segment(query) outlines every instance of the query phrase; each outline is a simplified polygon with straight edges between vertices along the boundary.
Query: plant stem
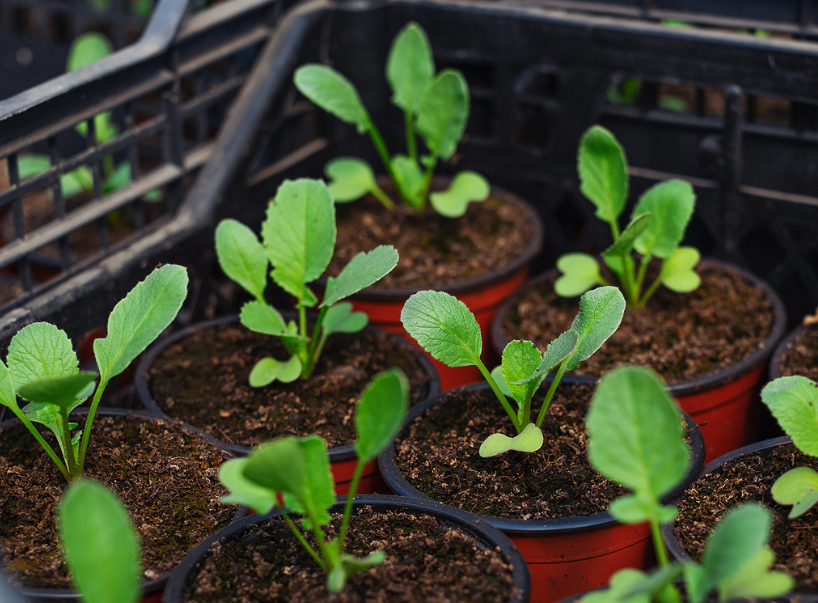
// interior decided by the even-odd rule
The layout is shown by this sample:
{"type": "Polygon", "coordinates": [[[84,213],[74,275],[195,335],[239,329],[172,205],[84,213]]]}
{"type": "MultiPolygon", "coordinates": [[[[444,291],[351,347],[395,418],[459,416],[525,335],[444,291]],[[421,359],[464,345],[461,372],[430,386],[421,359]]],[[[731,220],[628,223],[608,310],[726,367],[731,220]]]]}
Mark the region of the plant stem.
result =
{"type": "Polygon", "coordinates": [[[291,519],[286,512],[283,505],[277,503],[276,505],[285,521],[297,539],[313,558],[323,571],[328,572],[328,569],[324,561],[309,544],[303,536],[298,528],[291,519]]]}
{"type": "Polygon", "coordinates": [[[538,415],[536,422],[536,427],[541,428],[543,422],[548,410],[557,387],[567,369],[567,359],[561,363],[557,373],[550,386],[538,415]]]}
{"type": "Polygon", "coordinates": [[[371,188],[369,192],[373,194],[381,203],[386,209],[390,210],[394,208],[394,203],[389,197],[378,185],[373,183],[373,188],[371,188]]]}
{"type": "Polygon", "coordinates": [[[322,325],[328,310],[328,306],[322,306],[314,325],[313,335],[311,339],[307,353],[307,363],[302,366],[302,377],[308,380],[313,371],[325,343],[326,337],[323,333],[322,325]]]}
{"type": "Polygon", "coordinates": [[[430,159],[425,171],[423,183],[421,190],[420,199],[422,204],[421,211],[425,210],[427,202],[431,180],[437,161],[437,156],[430,159]]]}
{"type": "Polygon", "coordinates": [[[522,429],[517,418],[516,413],[514,413],[507,399],[485,366],[479,358],[475,358],[475,364],[483,375],[510,418],[515,429],[518,434],[520,433],[522,429]]]}
{"type": "Polygon", "coordinates": [[[658,563],[660,567],[664,567],[668,565],[669,561],[667,552],[664,545],[661,533],[661,525],[657,518],[651,517],[650,522],[652,538],[658,563]]]}
{"type": "MultiPolygon", "coordinates": [[[[371,118],[368,118],[367,130],[374,145],[391,179],[397,184],[398,181],[395,174],[391,161],[391,157],[385,142],[371,118]]],[[[406,202],[399,187],[397,187],[402,200],[406,202]]]]}
{"type": "Polygon", "coordinates": [[[107,376],[104,379],[101,377],[99,385],[96,390],[90,407],[87,416],[85,425],[83,431],[78,457],[78,472],[83,473],[87,449],[89,443],[91,430],[96,411],[98,407],[102,394],[107,385],[109,380],[107,376]]]}
{"type": "Polygon", "coordinates": [[[365,463],[362,459],[359,459],[352,479],[348,493],[347,500],[344,507],[342,523],[338,536],[339,544],[339,552],[343,552],[343,546],[350,518],[353,501],[365,463]]]}
{"type": "Polygon", "coordinates": [[[404,121],[406,136],[407,152],[409,156],[413,161],[417,162],[417,147],[414,133],[413,118],[413,113],[411,109],[404,110],[404,121]]]}
{"type": "MultiPolygon", "coordinates": [[[[637,293],[641,293],[647,268],[650,261],[650,256],[648,255],[642,256],[642,257],[636,282],[636,289],[637,293]]],[[[637,297],[638,300],[638,294],[637,297]]]]}
{"type": "Polygon", "coordinates": [[[9,407],[12,411],[23,423],[32,434],[48,455],[57,466],[67,481],[71,482],[71,477],[64,463],[58,457],[53,449],[44,439],[38,430],[33,425],[26,415],[18,408],[9,407]]]}
{"type": "Polygon", "coordinates": [[[661,283],[661,276],[659,276],[651,285],[642,298],[636,305],[635,308],[640,308],[644,306],[647,302],[653,295],[661,283]]]}
{"type": "Polygon", "coordinates": [[[78,464],[74,457],[74,453],[71,438],[71,431],[69,423],[67,410],[65,406],[60,405],[61,418],[62,422],[62,432],[63,444],[65,451],[65,457],[69,474],[71,475],[71,480],[81,476],[82,471],[78,471],[78,464]]]}

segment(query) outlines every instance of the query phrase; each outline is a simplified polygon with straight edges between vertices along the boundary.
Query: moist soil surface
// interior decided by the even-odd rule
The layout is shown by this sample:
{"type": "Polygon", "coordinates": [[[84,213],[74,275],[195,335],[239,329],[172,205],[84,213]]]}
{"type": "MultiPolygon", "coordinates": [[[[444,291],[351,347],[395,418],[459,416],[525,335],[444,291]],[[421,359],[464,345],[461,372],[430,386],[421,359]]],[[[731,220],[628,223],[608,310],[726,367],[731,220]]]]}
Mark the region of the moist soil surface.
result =
{"type": "MultiPolygon", "coordinates": [[[[544,445],[539,451],[529,454],[513,451],[490,458],[481,458],[478,453],[480,444],[491,434],[500,431],[510,436],[515,435],[510,420],[490,390],[453,392],[443,404],[438,404],[413,421],[396,446],[397,465],[406,480],[426,495],[442,503],[471,512],[494,516],[532,520],[585,515],[607,510],[611,501],[626,493],[623,488],[598,475],[591,467],[586,455],[587,443],[585,416],[593,391],[591,386],[562,383],[557,390],[542,426],[544,445]]],[[[544,395],[544,386],[531,405],[537,413],[544,395]]]]}
{"type": "Polygon", "coordinates": [[[455,219],[443,217],[430,208],[421,213],[399,204],[390,211],[371,197],[349,204],[337,206],[337,236],[335,253],[326,274],[335,277],[359,251],[370,251],[379,245],[391,244],[398,250],[400,258],[397,267],[371,287],[380,289],[391,288],[418,288],[450,285],[503,268],[522,255],[534,235],[534,228],[530,223],[529,214],[516,204],[491,195],[486,201],[471,204],[463,217],[455,219]]]}
{"type": "Polygon", "coordinates": [[[166,349],[157,357],[147,375],[154,400],[168,415],[200,428],[220,440],[250,447],[280,435],[302,436],[317,433],[332,447],[353,442],[356,438],[353,418],[356,404],[365,388],[376,374],[393,366],[399,367],[406,373],[410,383],[410,405],[426,400],[428,389],[427,377],[419,362],[408,350],[383,331],[368,329],[353,335],[336,334],[330,337],[311,378],[307,382],[300,379],[288,384],[277,382],[262,388],[251,388],[248,383],[250,371],[258,360],[266,356],[284,359],[287,353],[277,338],[252,332],[236,322],[201,330],[166,349]]]}
{"type": "MultiPolygon", "coordinates": [[[[330,597],[326,587],[326,576],[296,540],[284,522],[276,517],[242,532],[240,538],[222,539],[211,547],[183,596],[182,602],[213,603],[218,602],[247,603],[262,601],[357,603],[462,602],[500,603],[509,599],[513,593],[512,568],[499,550],[493,550],[460,529],[428,515],[417,515],[410,512],[376,511],[364,506],[351,521],[345,544],[345,551],[360,557],[381,549],[387,554],[385,562],[350,578],[342,593],[330,597]]],[[[334,536],[340,523],[340,515],[336,514],[327,529],[328,537],[334,536]]],[[[307,539],[315,546],[310,534],[307,539]]]]}
{"type": "Polygon", "coordinates": [[[782,376],[804,376],[814,380],[818,380],[818,325],[812,325],[801,333],[789,344],[784,353],[778,361],[777,366],[782,376]]]}
{"type": "MultiPolygon", "coordinates": [[[[235,506],[221,506],[218,499],[226,493],[216,477],[227,454],[199,437],[191,436],[168,420],[153,422],[138,418],[99,417],[95,419],[87,456],[85,474],[104,483],[123,499],[141,540],[145,578],[152,580],[173,569],[196,544],[230,522],[236,511],[235,506]]],[[[71,588],[57,538],[55,520],[56,505],[67,484],[62,475],[24,426],[14,425],[4,429],[0,438],[0,561],[13,582],[35,588],[71,588]]],[[[44,437],[58,451],[56,443],[50,432],[44,437]]]]}
{"type": "MultiPolygon", "coordinates": [[[[670,384],[717,372],[746,358],[764,346],[773,326],[772,304],[761,288],[745,281],[737,271],[700,264],[697,270],[702,280],[701,287],[690,293],[678,294],[662,286],[644,307],[636,311],[628,309],[619,328],[604,345],[572,374],[596,377],[623,364],[640,364],[652,367],[670,384]]],[[[542,351],[553,340],[569,328],[579,309],[579,298],[561,298],[553,290],[553,279],[527,291],[504,319],[503,329],[506,340],[521,339],[533,341],[542,351]]]]}
{"type": "Polygon", "coordinates": [[[818,532],[816,528],[818,509],[814,508],[800,517],[792,520],[786,519],[791,507],[779,505],[773,501],[770,491],[773,484],[782,474],[795,467],[806,466],[818,469],[818,459],[802,454],[791,443],[774,449],[743,456],[712,472],[687,489],[678,507],[679,513],[675,523],[674,532],[684,550],[696,560],[700,561],[706,540],[714,525],[730,508],[747,501],[758,501],[773,512],[772,534],[770,544],[777,560],[772,568],[789,573],[795,580],[797,593],[818,593],[818,567],[815,563],[815,552],[818,547],[818,532]]]}

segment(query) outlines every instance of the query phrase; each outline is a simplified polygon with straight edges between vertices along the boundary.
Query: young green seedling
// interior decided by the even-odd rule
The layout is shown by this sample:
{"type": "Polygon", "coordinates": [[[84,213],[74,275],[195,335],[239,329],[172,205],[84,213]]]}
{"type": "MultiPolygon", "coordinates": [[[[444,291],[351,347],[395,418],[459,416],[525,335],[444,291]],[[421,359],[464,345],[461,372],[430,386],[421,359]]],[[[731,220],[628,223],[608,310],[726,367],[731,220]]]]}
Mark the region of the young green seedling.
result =
{"type": "Polygon", "coordinates": [[[784,573],[767,571],[773,560],[773,554],[767,547],[772,514],[761,506],[749,504],[731,510],[720,522],[709,538],[701,564],[670,562],[660,534],[661,525],[674,521],[676,509],[662,504],[660,499],[680,483],[689,469],[690,458],[678,409],[658,376],[648,367],[624,367],[602,376],[586,419],[589,458],[594,468],[602,475],[632,490],[634,494],[615,500],[608,510],[617,520],[627,524],[649,521],[659,568],[650,574],[634,569],[620,570],[611,579],[609,589],[583,596],[583,603],[648,603],[654,598],[662,603],[679,603],[681,599],[673,581],[683,574],[690,603],[702,603],[711,592],[716,591],[720,601],[746,597],[773,597],[787,592],[792,586],[792,579],[784,573]]]}
{"type": "MultiPolygon", "coordinates": [[[[632,211],[630,222],[622,232],[618,220],[626,204],[629,187],[629,178],[624,150],[610,132],[601,126],[593,126],[584,135],[580,143],[578,158],[578,170],[582,192],[596,207],[596,216],[609,223],[614,243],[601,254],[605,264],[619,279],[629,307],[640,308],[650,299],[661,284],[676,292],[691,292],[699,286],[700,278],[694,269],[701,256],[696,248],[679,246],[693,213],[696,194],[688,183],[680,180],[670,180],[657,184],[643,194],[632,211]],[[662,260],[658,276],[643,293],[648,266],[653,257],[662,260]],[[633,255],[634,250],[642,256],[640,260],[633,255]]],[[[568,253],[558,259],[557,266],[563,274],[555,283],[555,292],[564,297],[577,296],[595,286],[608,284],[601,274],[599,264],[593,256],[583,253],[568,253]]]]}
{"type": "Polygon", "coordinates": [[[65,559],[70,571],[73,583],[82,596],[84,603],[133,603],[140,598],[142,573],[140,567],[140,548],[138,538],[133,528],[127,511],[116,495],[98,482],[88,479],[79,479],[71,484],[63,495],[58,508],[58,529],[65,559]]]}
{"type": "MultiPolygon", "coordinates": [[[[766,385],[761,393],[762,399],[787,435],[791,437],[795,446],[805,454],[818,457],[818,412],[815,407],[818,403],[818,385],[808,378],[801,376],[789,376],[779,378],[766,385]]],[[[818,501],[818,472],[808,467],[797,467],[786,472],[773,484],[772,493],[774,500],[781,505],[793,505],[788,518],[794,519],[809,511],[818,501]]]]}
{"type": "Polygon", "coordinates": [[[77,357],[65,332],[50,323],[36,323],[26,326],[12,338],[7,358],[8,367],[0,360],[0,404],[7,407],[24,423],[69,482],[82,475],[93,422],[102,395],[110,380],[119,374],[167,328],[176,316],[186,296],[188,280],[186,269],[175,265],[166,265],[156,269],[115,306],[108,319],[106,337],[95,340],[93,346],[101,384],[95,388],[96,373],[79,371],[77,357]],[[84,429],[71,435],[77,424],[69,421],[69,413],[93,395],[84,429]],[[42,423],[55,434],[62,454],[62,461],[32,423],[42,423]],[[21,409],[18,405],[17,396],[30,403],[21,409]]]}
{"type": "Polygon", "coordinates": [[[252,387],[263,387],[274,381],[291,382],[298,378],[309,379],[329,336],[334,333],[356,333],[367,325],[367,317],[364,313],[351,311],[351,303],[341,301],[378,281],[396,266],[399,253],[391,246],[380,246],[371,251],[358,253],[337,276],[328,278],[323,301],[319,304],[317,298],[307,285],[323,274],[331,260],[336,239],[335,208],[327,186],[319,180],[301,179],[282,183],[268,207],[266,220],[262,225],[262,243],[248,227],[235,220],[224,220],[218,225],[215,237],[218,260],[225,274],[250,293],[256,299],[243,305],[240,316],[242,324],[252,331],[279,337],[290,356],[282,361],[269,357],[261,359],[251,371],[249,382],[252,387]],[[272,265],[271,275],[275,283],[295,298],[299,321],[287,323],[278,311],[265,301],[268,265],[272,265]],[[320,310],[310,335],[305,309],[318,305],[320,310]]]}
{"type": "Polygon", "coordinates": [[[534,452],[542,446],[543,438],[541,427],[557,387],[566,371],[576,369],[582,361],[587,359],[616,331],[623,317],[625,300],[618,288],[608,286],[587,292],[580,300],[580,310],[569,329],[548,345],[545,353],[541,353],[532,342],[516,340],[509,343],[503,351],[501,366],[490,373],[481,360],[482,338],[478,323],[465,304],[449,294],[438,291],[422,291],[412,295],[402,309],[401,320],[407,332],[434,358],[450,367],[476,366],[484,376],[512,422],[517,434],[512,438],[500,433],[492,434],[481,445],[479,454],[484,457],[493,456],[511,450],[534,452]],[[556,369],[556,373],[535,421],[531,423],[531,405],[533,397],[549,372],[556,369]],[[515,410],[505,396],[511,396],[516,404],[515,410]]]}
{"type": "MultiPolygon", "coordinates": [[[[360,133],[369,135],[403,203],[419,211],[425,210],[428,198],[434,210],[446,217],[456,218],[465,214],[469,202],[477,202],[488,198],[489,186],[483,177],[471,170],[457,173],[447,191],[429,193],[433,172],[439,160],[449,160],[454,153],[468,121],[470,99],[467,84],[461,72],[447,68],[436,75],[430,44],[424,30],[415,22],[406,25],[394,40],[387,60],[386,75],[393,92],[392,102],[403,111],[407,150],[405,154],[390,155],[384,140],[363,104],[357,91],[351,82],[332,68],[317,64],[304,65],[295,72],[294,81],[299,91],[315,104],[347,123],[355,125],[360,133]],[[416,129],[424,142],[429,154],[419,157],[416,140],[416,129]]],[[[343,157],[331,161],[325,169],[336,202],[354,201],[371,192],[386,208],[393,208],[393,201],[376,183],[374,173],[368,163],[359,158],[343,157]]]]}
{"type": "Polygon", "coordinates": [[[403,421],[408,406],[409,388],[405,375],[398,369],[391,369],[378,375],[366,389],[357,407],[355,421],[358,439],[354,445],[358,460],[344,508],[342,521],[337,537],[327,540],[323,527],[331,521],[329,510],[335,502],[335,492],[325,440],[315,435],[298,438],[291,436],[278,438],[257,448],[247,457],[228,461],[220,470],[219,479],[232,493],[222,498],[222,502],[244,504],[262,515],[276,506],[299,542],[327,575],[329,592],[341,592],[349,576],[385,561],[385,554],[380,550],[362,558],[344,553],[344,542],[349,524],[353,499],[365,464],[376,457],[395,437],[403,421]],[[279,502],[280,493],[287,508],[303,515],[302,527],[314,535],[315,547],[310,544],[279,502]]]}

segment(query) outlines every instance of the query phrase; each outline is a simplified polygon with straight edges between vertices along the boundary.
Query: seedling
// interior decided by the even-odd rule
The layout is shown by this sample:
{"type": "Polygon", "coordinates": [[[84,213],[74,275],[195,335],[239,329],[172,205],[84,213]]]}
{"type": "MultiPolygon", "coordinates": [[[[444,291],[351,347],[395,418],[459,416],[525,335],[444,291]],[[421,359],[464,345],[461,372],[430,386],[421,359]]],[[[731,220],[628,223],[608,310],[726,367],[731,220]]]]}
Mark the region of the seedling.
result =
{"type": "MultiPolygon", "coordinates": [[[[818,402],[818,385],[808,378],[801,376],[789,376],[779,378],[766,385],[761,393],[762,399],[787,435],[792,439],[794,445],[805,454],[818,457],[818,412],[815,407],[818,402]]],[[[818,501],[818,472],[808,467],[798,467],[785,472],[772,486],[772,498],[781,505],[793,505],[788,518],[794,519],[809,511],[818,501]]]]}
{"type": "MultiPolygon", "coordinates": [[[[630,222],[624,230],[620,231],[619,218],[625,207],[629,188],[628,166],[623,148],[608,130],[600,126],[593,126],[582,136],[578,156],[578,169],[581,191],[596,207],[596,216],[609,223],[614,243],[602,253],[603,262],[618,277],[629,307],[640,308],[651,298],[661,284],[675,292],[691,292],[699,286],[701,277],[693,270],[701,257],[694,247],[679,246],[694,211],[695,194],[689,183],[674,179],[657,184],[642,194],[632,212],[630,222]],[[643,292],[648,267],[653,257],[661,260],[659,275],[643,292]],[[635,250],[642,258],[634,257],[635,250]]],[[[568,253],[558,259],[557,266],[563,274],[555,283],[555,290],[559,296],[575,297],[595,286],[608,284],[602,275],[596,258],[586,253],[568,253]]]]}
{"type": "Polygon", "coordinates": [[[59,536],[74,585],[80,593],[85,603],[133,603],[139,599],[141,590],[140,548],[138,538],[133,528],[127,511],[116,495],[98,482],[88,479],[79,479],[70,485],[63,495],[57,512],[59,536]]]}
{"type": "Polygon", "coordinates": [[[510,438],[502,433],[491,434],[481,445],[478,453],[485,458],[511,450],[533,452],[541,448],[543,441],[541,427],[556,389],[567,370],[574,370],[607,340],[619,326],[625,309],[625,300],[618,288],[609,286],[590,291],[580,299],[580,310],[569,329],[548,345],[545,353],[541,353],[531,341],[511,341],[502,352],[502,365],[490,373],[480,358],[482,351],[482,336],[477,320],[464,303],[449,294],[438,291],[422,291],[412,295],[402,309],[401,320],[407,332],[434,358],[450,367],[476,366],[481,372],[509,417],[518,435],[510,438]],[[532,398],[548,374],[556,368],[556,373],[535,421],[530,420],[532,398]],[[505,396],[510,396],[516,404],[515,410],[505,396]]]}
{"type": "Polygon", "coordinates": [[[634,494],[615,500],[608,510],[619,521],[628,524],[649,522],[659,567],[649,574],[633,569],[621,570],[612,576],[608,590],[587,594],[582,603],[647,603],[653,599],[666,603],[678,603],[682,600],[673,582],[683,575],[689,603],[702,603],[714,590],[721,602],[739,598],[774,597],[789,591],[793,583],[792,578],[781,572],[767,570],[774,561],[774,554],[766,546],[772,521],[770,512],[759,505],[747,504],[730,510],[715,528],[707,543],[701,564],[670,562],[660,534],[661,525],[672,522],[676,514],[676,508],[662,505],[661,498],[677,486],[689,470],[690,458],[678,409],[657,374],[647,367],[624,367],[602,376],[585,421],[589,439],[588,453],[592,466],[602,475],[632,490],[634,494]]]}
{"type": "Polygon", "coordinates": [[[82,475],[95,414],[104,391],[111,379],[119,374],[167,328],[176,316],[186,296],[188,280],[186,269],[175,265],[166,265],[156,269],[142,282],[138,284],[115,306],[108,319],[106,337],[95,340],[93,346],[100,379],[99,387],[94,387],[97,373],[80,371],[77,356],[65,332],[50,323],[40,322],[26,326],[11,339],[7,358],[8,367],[0,360],[0,404],[9,408],[30,431],[69,482],[82,475]],[[93,395],[84,429],[72,435],[76,423],[69,422],[69,413],[93,395]],[[62,461],[33,424],[41,423],[55,434],[60,449],[62,461]],[[30,403],[22,409],[18,406],[17,396],[30,403]]]}
{"type": "Polygon", "coordinates": [[[291,382],[298,378],[309,379],[328,338],[333,333],[354,333],[363,329],[369,321],[364,313],[351,311],[351,303],[341,301],[378,281],[396,266],[399,253],[391,246],[380,246],[368,253],[362,252],[355,256],[337,277],[329,277],[321,304],[307,285],[323,274],[332,258],[336,238],[335,209],[328,187],[319,180],[302,179],[283,183],[268,206],[266,219],[262,226],[262,243],[248,227],[235,220],[224,220],[218,225],[215,238],[218,260],[225,274],[256,298],[242,306],[240,317],[242,324],[252,331],[280,338],[289,355],[284,361],[267,356],[256,363],[249,376],[251,387],[263,387],[274,381],[291,382]],[[295,298],[299,321],[287,323],[278,311],[264,300],[268,267],[271,263],[273,281],[295,298]],[[312,331],[308,331],[306,309],[318,305],[319,309],[312,331]]]}
{"type": "Polygon", "coordinates": [[[264,514],[276,506],[296,538],[326,574],[329,592],[341,592],[349,576],[384,562],[384,551],[375,551],[363,558],[344,553],[344,543],[350,519],[353,499],[365,464],[376,457],[395,437],[403,421],[408,405],[409,387],[405,375],[398,369],[391,369],[377,376],[367,388],[357,406],[355,421],[358,439],[354,445],[358,460],[344,508],[342,522],[337,537],[328,540],[322,528],[331,521],[329,510],[335,502],[335,492],[325,440],[316,435],[298,438],[291,436],[278,438],[257,448],[247,457],[229,461],[220,469],[219,477],[224,486],[231,490],[231,494],[221,499],[224,504],[236,503],[252,507],[257,513],[264,514]],[[313,534],[317,550],[311,545],[280,503],[280,493],[287,508],[303,515],[301,526],[313,534]]]}
{"type": "MultiPolygon", "coordinates": [[[[436,75],[430,44],[425,32],[417,23],[411,22],[402,29],[394,40],[387,60],[386,75],[393,92],[392,102],[403,111],[406,140],[406,154],[391,155],[384,140],[363,104],[353,84],[336,70],[320,64],[311,64],[300,67],[295,73],[294,82],[299,91],[315,104],[347,123],[355,125],[360,133],[369,135],[403,203],[419,211],[425,211],[428,198],[433,208],[443,216],[454,218],[464,215],[470,202],[482,201],[488,197],[489,185],[483,177],[472,171],[462,171],[455,176],[448,190],[429,193],[433,172],[439,160],[447,161],[452,157],[463,134],[468,120],[470,99],[467,83],[461,72],[453,69],[445,69],[436,75]],[[427,147],[428,154],[420,157],[416,139],[416,129],[427,147]]],[[[373,170],[367,162],[359,158],[342,157],[328,163],[325,170],[335,202],[354,201],[371,192],[388,210],[394,206],[393,201],[376,183],[373,170]]]]}

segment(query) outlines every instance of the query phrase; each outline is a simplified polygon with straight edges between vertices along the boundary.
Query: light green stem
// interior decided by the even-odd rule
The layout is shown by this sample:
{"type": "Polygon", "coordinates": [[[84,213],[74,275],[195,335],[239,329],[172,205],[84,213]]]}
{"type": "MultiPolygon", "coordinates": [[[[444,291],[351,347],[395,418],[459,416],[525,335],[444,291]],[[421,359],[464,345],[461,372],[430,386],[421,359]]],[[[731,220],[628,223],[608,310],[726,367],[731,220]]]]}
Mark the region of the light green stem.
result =
{"type": "Polygon", "coordinates": [[[657,278],[651,285],[639,302],[635,306],[635,308],[640,308],[644,306],[647,302],[654,294],[660,285],[661,283],[661,277],[657,277],[657,278]]]}
{"type": "Polygon", "coordinates": [[[342,524],[339,533],[339,551],[342,552],[345,538],[349,524],[354,496],[357,490],[358,484],[362,474],[365,464],[363,460],[359,458],[349,489],[348,494],[343,513],[342,524]]]}
{"type": "Polygon", "coordinates": [[[409,156],[413,161],[417,162],[417,147],[414,132],[413,117],[413,113],[411,109],[406,109],[404,112],[404,121],[406,136],[407,152],[409,156]]]}
{"type": "Polygon", "coordinates": [[[476,360],[475,364],[489,384],[495,395],[502,405],[507,414],[511,420],[516,432],[519,434],[522,430],[517,417],[507,399],[485,366],[480,359],[475,357],[474,360],[476,360]]]}
{"type": "Polygon", "coordinates": [[[649,255],[642,256],[642,257],[636,282],[636,285],[637,301],[641,293],[647,269],[651,258],[649,255]]]}
{"type": "Polygon", "coordinates": [[[40,433],[34,426],[24,413],[18,408],[9,407],[12,411],[23,423],[32,434],[48,455],[57,466],[60,471],[68,482],[71,482],[71,477],[65,465],[60,459],[53,449],[45,440],[40,433]]]}
{"type": "Polygon", "coordinates": [[[307,362],[302,365],[302,379],[309,379],[316,365],[322,351],[327,338],[323,329],[323,323],[329,307],[322,306],[315,322],[312,336],[307,353],[307,362]]]}
{"type": "Polygon", "coordinates": [[[549,408],[557,387],[567,369],[567,359],[561,363],[557,373],[550,386],[538,415],[536,422],[536,427],[541,428],[543,422],[549,408]]]}
{"type": "Polygon", "coordinates": [[[378,185],[373,182],[372,188],[368,191],[379,200],[386,209],[390,210],[394,208],[394,203],[389,197],[378,185]]]}
{"type": "Polygon", "coordinates": [[[437,161],[437,157],[435,155],[430,161],[426,168],[423,183],[421,189],[421,193],[419,197],[421,205],[420,210],[424,211],[426,207],[431,181],[437,161]]]}
{"type": "Polygon", "coordinates": [[[82,472],[79,468],[77,461],[74,457],[74,453],[71,438],[71,431],[69,423],[68,414],[66,407],[60,404],[61,419],[62,421],[62,433],[63,443],[68,471],[72,480],[81,476],[82,472]]]}
{"type": "Polygon", "coordinates": [[[395,176],[395,173],[391,161],[391,156],[385,142],[373,121],[368,116],[367,121],[367,130],[374,145],[386,169],[388,174],[397,187],[403,201],[406,202],[397,184],[398,180],[395,176]]]}
{"type": "Polygon", "coordinates": [[[87,415],[86,422],[84,427],[79,451],[78,470],[81,475],[84,469],[86,454],[95,414],[100,402],[102,394],[107,386],[109,379],[107,376],[103,379],[101,378],[100,383],[96,390],[90,407],[87,415]]]}
{"type": "Polygon", "coordinates": [[[287,514],[283,506],[277,503],[276,505],[285,521],[297,539],[313,558],[323,571],[327,572],[329,571],[324,561],[319,555],[309,544],[303,536],[298,528],[287,514]]]}

